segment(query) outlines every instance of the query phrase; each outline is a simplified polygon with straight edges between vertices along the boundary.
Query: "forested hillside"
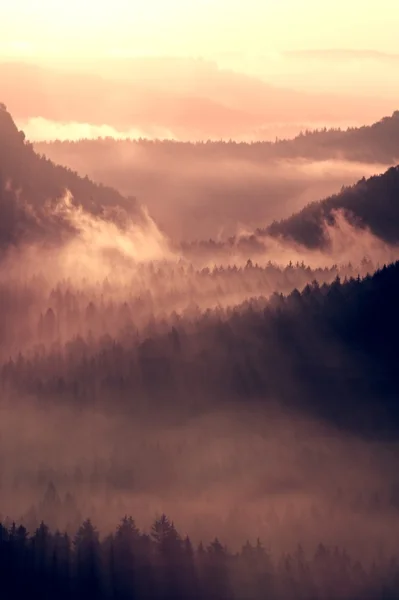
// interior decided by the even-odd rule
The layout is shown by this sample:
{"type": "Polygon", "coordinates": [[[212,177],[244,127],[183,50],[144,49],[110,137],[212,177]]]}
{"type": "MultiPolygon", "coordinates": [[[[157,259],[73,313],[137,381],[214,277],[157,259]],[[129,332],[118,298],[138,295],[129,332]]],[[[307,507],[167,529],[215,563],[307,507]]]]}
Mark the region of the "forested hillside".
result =
{"type": "Polygon", "coordinates": [[[55,161],[114,187],[123,193],[137,196],[147,207],[159,226],[174,240],[192,241],[212,238],[225,241],[239,232],[266,228],[271,222],[280,220],[300,211],[307,203],[336,195],[343,186],[350,186],[363,179],[385,171],[399,161],[398,132],[398,112],[370,126],[341,130],[306,131],[294,139],[250,143],[215,141],[183,142],[172,140],[132,139],[85,139],[78,141],[57,141],[34,144],[35,149],[55,161]]]}
{"type": "Polygon", "coordinates": [[[349,220],[360,228],[365,227],[369,228],[371,232],[383,240],[391,244],[397,244],[399,240],[399,165],[390,169],[381,175],[372,177],[368,179],[364,178],[355,185],[342,190],[341,192],[321,201],[312,203],[287,219],[274,223],[267,228],[258,232],[278,237],[280,236],[291,239],[310,248],[322,247],[329,241],[324,238],[324,223],[334,223],[334,211],[340,209],[345,211],[349,220]]]}
{"type": "MultiPolygon", "coordinates": [[[[268,202],[275,221],[265,226],[249,201],[248,173],[253,171],[245,162],[226,164],[223,178],[242,177],[234,201],[219,188],[220,160],[208,174],[225,204],[215,204],[211,193],[205,206],[185,189],[179,191],[191,208],[191,219],[181,219],[182,230],[194,232],[196,241],[183,243],[179,234],[168,239],[139,202],[54,163],[35,152],[3,106],[0,110],[0,560],[5,598],[20,600],[30,594],[44,598],[110,600],[249,600],[394,599],[398,595],[399,425],[399,382],[397,364],[399,269],[397,245],[399,238],[399,170],[398,166],[303,208],[304,197],[291,218],[278,220],[278,200],[268,202]],[[211,224],[217,229],[237,207],[237,214],[251,214],[255,226],[230,236],[200,236],[211,224]],[[202,231],[197,223],[203,212],[210,213],[202,231]]],[[[150,180],[157,171],[159,188],[189,167],[199,180],[202,174],[187,155],[172,178],[170,162],[140,163],[151,167],[141,177],[150,180]]],[[[307,139],[323,145],[340,138],[341,132],[318,132],[292,141],[306,155],[307,139]]],[[[186,152],[252,151],[252,146],[189,144],[186,152]]],[[[149,147],[156,152],[183,152],[184,146],[158,142],[128,142],[130,148],[149,147]]],[[[106,140],[94,143],[92,161],[100,175],[108,159],[95,154],[101,146],[108,153],[119,145],[106,140]]],[[[168,204],[166,196],[160,199],[172,222],[179,217],[179,202],[168,204]]],[[[276,189],[289,173],[289,161],[276,178],[276,189]]],[[[362,132],[364,136],[381,132],[384,122],[362,132]]],[[[263,201],[263,178],[256,198],[263,201]]]]}
{"type": "Polygon", "coordinates": [[[73,231],[73,227],[63,211],[57,210],[68,192],[71,196],[72,206],[83,209],[93,216],[103,216],[120,223],[129,215],[140,221],[140,210],[134,198],[125,198],[115,190],[92,182],[86,177],[81,177],[70,169],[55,164],[46,158],[37,154],[30,143],[25,140],[24,132],[18,130],[10,115],[3,104],[0,107],[0,245],[3,249],[10,244],[14,245],[21,241],[54,240],[73,231]]]}
{"type": "MultiPolygon", "coordinates": [[[[194,302],[183,315],[154,313],[156,298],[149,295],[130,299],[127,294],[117,303],[111,297],[122,292],[104,285],[85,297],[85,308],[78,304],[79,292],[68,286],[51,291],[46,315],[38,314],[35,328],[18,341],[30,345],[36,338],[40,344],[35,351],[4,362],[1,374],[3,389],[36,395],[52,402],[55,396],[67,402],[93,402],[102,404],[111,393],[115,408],[129,404],[135,397],[135,406],[170,403],[184,412],[208,410],[209,403],[278,401],[300,411],[304,410],[344,428],[348,427],[360,433],[397,434],[399,423],[397,403],[398,383],[396,364],[396,341],[399,333],[396,312],[399,299],[399,262],[361,280],[352,278],[342,283],[338,277],[330,285],[314,282],[305,286],[301,293],[296,288],[286,296],[276,293],[270,298],[250,298],[240,305],[219,307],[202,312],[194,302]]],[[[27,297],[23,288],[19,294],[22,315],[27,301],[33,309],[33,297],[37,303],[44,285],[39,282],[27,297]]],[[[3,332],[14,317],[17,303],[4,304],[3,332]]],[[[17,299],[18,288],[11,292],[17,299]]],[[[8,344],[11,348],[14,340],[8,338],[8,344]]]]}

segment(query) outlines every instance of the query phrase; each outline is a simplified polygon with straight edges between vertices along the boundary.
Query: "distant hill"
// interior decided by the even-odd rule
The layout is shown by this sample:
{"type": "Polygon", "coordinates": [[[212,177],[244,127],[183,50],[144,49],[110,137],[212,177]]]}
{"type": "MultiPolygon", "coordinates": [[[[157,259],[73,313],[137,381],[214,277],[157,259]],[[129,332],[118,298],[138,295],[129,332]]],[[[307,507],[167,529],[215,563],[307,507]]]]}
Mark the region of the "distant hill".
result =
{"type": "Polygon", "coordinates": [[[335,159],[344,159],[362,162],[391,164],[399,161],[399,111],[395,111],[390,117],[385,117],[373,124],[357,128],[350,128],[346,130],[336,129],[327,129],[303,132],[292,140],[278,141],[274,146],[275,155],[286,157],[302,157],[316,160],[335,159]]]}
{"type": "Polygon", "coordinates": [[[230,158],[262,162],[271,160],[303,158],[320,161],[325,160],[346,160],[369,163],[379,163],[391,165],[399,161],[399,110],[373,124],[356,128],[352,127],[345,130],[340,128],[305,131],[292,139],[283,139],[274,141],[239,142],[233,141],[181,142],[170,140],[117,140],[110,138],[94,140],[41,142],[35,142],[35,149],[50,156],[64,154],[69,150],[75,155],[83,155],[87,152],[98,155],[103,158],[108,153],[138,148],[143,148],[149,157],[160,159],[173,158],[184,160],[218,158],[230,158]]]}
{"type": "Polygon", "coordinates": [[[158,224],[172,239],[189,241],[212,238],[225,239],[243,229],[250,231],[266,226],[274,220],[286,218],[309,203],[339,191],[343,185],[352,185],[362,177],[376,174],[399,162],[399,111],[373,125],[344,131],[332,130],[309,132],[290,140],[271,142],[240,143],[231,141],[185,143],[169,140],[118,140],[110,138],[35,143],[34,148],[56,162],[118,189],[123,194],[135,195],[145,204],[158,224]]]}
{"type": "Polygon", "coordinates": [[[368,228],[375,237],[392,246],[399,244],[399,165],[390,168],[382,174],[366,179],[364,177],[353,186],[342,187],[341,191],[322,200],[313,202],[289,217],[272,223],[264,228],[257,228],[251,233],[239,236],[232,236],[225,240],[205,239],[182,243],[182,248],[188,257],[202,256],[209,260],[221,260],[223,256],[227,257],[233,252],[233,256],[250,257],[264,256],[271,238],[277,239],[284,244],[284,242],[299,244],[305,250],[331,250],[330,228],[337,224],[337,215],[343,215],[348,222],[358,230],[368,228]]]}
{"type": "Polygon", "coordinates": [[[399,166],[389,168],[384,174],[365,179],[365,177],[352,187],[343,188],[341,192],[321,201],[311,203],[297,213],[286,219],[274,223],[265,229],[256,231],[260,234],[267,234],[272,236],[291,239],[309,248],[319,248],[325,246],[328,242],[325,236],[323,224],[326,222],[330,224],[334,224],[334,211],[340,209],[346,212],[350,221],[361,227],[368,227],[372,233],[388,243],[395,244],[399,242],[399,166]]]}
{"type": "Polygon", "coordinates": [[[95,217],[107,214],[107,218],[121,222],[129,214],[140,218],[140,209],[134,198],[125,198],[114,189],[95,184],[86,177],[81,177],[70,169],[55,164],[48,159],[37,154],[30,143],[26,142],[24,133],[19,131],[4,104],[0,104],[0,247],[3,248],[10,244],[16,244],[22,239],[27,241],[35,239],[52,239],[71,230],[70,224],[52,210],[65,195],[67,189],[72,194],[72,206],[83,208],[95,217]]]}

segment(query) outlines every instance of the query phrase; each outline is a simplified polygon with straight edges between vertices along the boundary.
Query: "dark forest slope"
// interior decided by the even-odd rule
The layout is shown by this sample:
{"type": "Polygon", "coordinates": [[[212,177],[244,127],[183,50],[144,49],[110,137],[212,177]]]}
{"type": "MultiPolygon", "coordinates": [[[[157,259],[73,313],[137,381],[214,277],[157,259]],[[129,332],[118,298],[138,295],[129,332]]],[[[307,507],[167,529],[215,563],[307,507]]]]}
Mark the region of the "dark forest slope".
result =
{"type": "Polygon", "coordinates": [[[310,248],[323,247],[327,242],[324,233],[324,223],[334,223],[334,212],[340,209],[346,211],[350,220],[362,227],[367,227],[377,236],[388,243],[395,244],[399,241],[399,166],[389,169],[381,175],[361,180],[353,186],[343,189],[340,193],[318,202],[314,202],[308,205],[299,212],[279,222],[275,222],[266,229],[257,232],[291,239],[310,248]]]}
{"type": "Polygon", "coordinates": [[[369,163],[393,164],[399,160],[399,111],[395,111],[390,117],[385,117],[375,123],[356,128],[352,127],[345,130],[339,129],[327,129],[303,132],[292,140],[280,140],[273,147],[276,156],[288,158],[302,157],[317,160],[343,159],[369,163]]]}
{"type": "Polygon", "coordinates": [[[26,142],[23,132],[18,130],[11,116],[4,105],[0,103],[0,246],[4,247],[11,243],[17,243],[23,236],[25,240],[52,238],[70,230],[70,226],[61,216],[54,213],[54,208],[65,195],[66,189],[72,194],[74,206],[81,207],[93,215],[101,216],[107,213],[110,218],[121,218],[121,211],[139,216],[139,210],[133,198],[125,198],[115,190],[93,183],[87,177],[83,178],[68,168],[56,165],[51,161],[35,153],[32,145],[26,142]]]}
{"type": "MultiPolygon", "coordinates": [[[[267,403],[276,401],[301,412],[307,412],[342,427],[378,435],[399,433],[399,381],[397,365],[399,286],[399,262],[362,279],[351,279],[343,283],[338,279],[330,285],[314,283],[306,286],[302,293],[296,290],[286,297],[276,294],[270,299],[254,299],[234,308],[209,310],[202,314],[195,308],[183,316],[149,326],[139,334],[134,326],[137,312],[133,299],[114,309],[125,316],[118,335],[81,336],[59,348],[53,357],[53,345],[44,353],[3,364],[1,379],[2,389],[18,389],[53,401],[56,396],[73,403],[101,402],[112,396],[113,411],[119,406],[135,408],[142,402],[158,414],[179,406],[182,415],[215,407],[223,403],[267,403]],[[55,365],[49,373],[49,364],[55,365]]],[[[65,329],[68,312],[65,305],[78,293],[72,289],[63,297],[59,297],[51,317],[52,332],[65,329]]],[[[109,310],[94,299],[92,332],[109,320],[109,310]]]]}

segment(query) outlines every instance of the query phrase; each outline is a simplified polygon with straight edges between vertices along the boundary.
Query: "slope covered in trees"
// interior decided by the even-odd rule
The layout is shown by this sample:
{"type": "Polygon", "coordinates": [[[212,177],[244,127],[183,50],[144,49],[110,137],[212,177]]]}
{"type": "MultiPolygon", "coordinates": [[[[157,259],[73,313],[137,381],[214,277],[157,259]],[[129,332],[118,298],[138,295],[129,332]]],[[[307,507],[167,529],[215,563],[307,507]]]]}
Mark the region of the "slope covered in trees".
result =
{"type": "Polygon", "coordinates": [[[226,240],[206,240],[182,243],[182,247],[188,256],[203,255],[207,257],[228,255],[233,249],[237,254],[245,254],[253,257],[267,253],[269,245],[273,250],[272,240],[278,240],[283,249],[285,245],[293,251],[305,253],[317,250],[334,253],[333,243],[334,232],[340,232],[341,225],[351,230],[341,232],[340,249],[350,248],[350,243],[363,232],[369,232],[374,239],[374,243],[379,240],[380,245],[395,251],[399,241],[399,166],[394,166],[381,174],[359,180],[354,186],[342,187],[340,192],[318,201],[312,202],[289,217],[279,221],[275,220],[265,228],[258,228],[251,234],[246,233],[238,237],[233,235],[226,240]]]}
{"type": "Polygon", "coordinates": [[[221,142],[209,142],[188,143],[169,140],[117,140],[109,138],[92,140],[62,141],[34,144],[37,150],[55,161],[114,187],[123,193],[137,196],[147,207],[159,226],[174,240],[225,239],[243,230],[250,231],[266,226],[273,221],[289,217],[308,203],[335,194],[343,186],[353,185],[363,176],[367,177],[383,171],[394,164],[398,156],[398,142],[399,112],[375,124],[356,129],[307,132],[292,140],[253,143],[221,142]]]}
{"type": "Polygon", "coordinates": [[[310,248],[319,248],[325,246],[328,242],[324,235],[325,229],[325,223],[334,224],[334,211],[341,210],[346,212],[348,220],[358,227],[366,227],[379,238],[390,244],[397,244],[399,240],[399,165],[389,169],[381,175],[361,180],[354,186],[344,189],[340,193],[318,202],[313,202],[294,215],[279,222],[275,222],[267,228],[256,232],[278,237],[288,238],[310,248]]]}
{"type": "Polygon", "coordinates": [[[59,239],[63,234],[73,231],[73,227],[62,211],[58,210],[68,191],[72,197],[72,206],[82,208],[93,216],[102,216],[106,214],[107,218],[121,223],[128,215],[133,215],[135,219],[140,220],[140,212],[134,198],[125,198],[115,190],[94,183],[86,177],[81,177],[69,169],[57,165],[35,152],[32,145],[26,141],[23,132],[18,130],[5,106],[1,103],[0,108],[0,244],[2,248],[22,240],[27,242],[35,240],[59,239]]]}
{"type": "MultiPolygon", "coordinates": [[[[399,262],[362,279],[351,279],[343,283],[338,278],[330,285],[308,284],[301,293],[296,289],[286,297],[275,293],[271,298],[250,299],[241,305],[201,312],[194,303],[183,315],[174,314],[158,319],[151,318],[152,304],[150,295],[115,303],[116,290],[102,288],[101,302],[90,300],[83,314],[78,310],[77,291],[59,288],[51,294],[52,304],[38,322],[37,337],[40,346],[3,363],[1,377],[3,389],[53,399],[57,395],[69,402],[86,402],[105,406],[112,396],[114,408],[126,406],[135,398],[135,405],[164,407],[177,406],[185,413],[207,410],[213,403],[242,401],[246,403],[275,401],[358,432],[380,435],[396,435],[399,429],[398,386],[395,349],[399,333],[396,313],[399,300],[399,262]],[[140,325],[140,303],[147,314],[146,322],[140,325]],[[74,329],[78,336],[69,338],[74,329]]],[[[30,330],[24,329],[25,340],[30,330]]],[[[15,303],[7,309],[15,311],[15,303]]]]}
{"type": "Polygon", "coordinates": [[[385,117],[373,124],[360,127],[350,127],[345,130],[337,129],[308,130],[297,136],[292,140],[280,140],[273,147],[276,156],[288,158],[302,157],[317,160],[342,159],[367,163],[381,163],[390,165],[399,161],[399,111],[395,111],[391,116],[385,117]]]}
{"type": "MultiPolygon", "coordinates": [[[[360,263],[327,264],[327,252],[316,252],[318,268],[304,265],[305,248],[328,250],[325,222],[334,230],[337,210],[349,211],[355,234],[362,230],[391,245],[397,241],[399,169],[394,168],[307,209],[290,220],[225,243],[206,242],[210,260],[201,258],[201,245],[179,248],[155,261],[151,252],[138,261],[130,231],[123,232],[123,222],[133,214],[130,200],[37,156],[4,108],[0,108],[1,222],[3,247],[22,242],[57,240],[50,250],[37,244],[6,254],[0,266],[0,488],[0,570],[4,571],[3,591],[7,597],[25,597],[29,593],[46,597],[72,598],[260,600],[264,598],[395,598],[398,590],[398,564],[387,556],[397,555],[399,398],[397,365],[399,262],[376,269],[381,258],[376,251],[360,263]],[[263,241],[278,243],[273,237],[298,243],[286,267],[272,263],[263,241]],[[81,245],[62,242],[79,225],[90,232],[81,245]],[[215,535],[234,543],[252,539],[238,553],[228,551],[215,535]],[[127,512],[137,514],[139,527],[128,517],[110,534],[116,517],[127,512]],[[216,267],[218,253],[229,244],[234,250],[222,266],[216,267]],[[59,201],[68,189],[74,199],[69,203],[59,201]],[[178,514],[176,527],[164,514],[178,514]],[[106,533],[101,538],[94,522],[106,533]],[[199,540],[215,540],[206,547],[199,540]],[[153,524],[145,534],[144,522],[153,524]],[[303,545],[288,554],[298,541],[303,545]]],[[[155,244],[144,229],[139,237],[143,245],[155,244]]]]}

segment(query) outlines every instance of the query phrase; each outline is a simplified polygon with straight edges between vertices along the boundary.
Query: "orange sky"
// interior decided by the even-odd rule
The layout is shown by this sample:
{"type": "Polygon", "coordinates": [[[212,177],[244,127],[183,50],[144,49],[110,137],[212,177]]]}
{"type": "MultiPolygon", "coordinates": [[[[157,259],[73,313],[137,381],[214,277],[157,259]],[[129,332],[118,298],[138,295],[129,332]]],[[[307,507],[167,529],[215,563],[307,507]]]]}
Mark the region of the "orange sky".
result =
{"type": "MultiPolygon", "coordinates": [[[[123,62],[122,58],[141,57],[173,57],[202,58],[216,63],[219,68],[251,75],[272,85],[311,92],[322,92],[390,99],[385,105],[362,107],[342,111],[342,122],[369,121],[399,107],[399,2],[392,0],[231,0],[115,0],[14,0],[2,5],[0,25],[0,61],[16,59],[59,68],[65,66],[126,80],[134,81],[131,64],[123,62]]],[[[220,102],[226,110],[238,110],[219,94],[220,82],[212,82],[212,94],[208,94],[204,81],[198,87],[184,87],[184,93],[196,94],[189,110],[213,111],[214,119],[219,120],[220,102]],[[198,95],[206,96],[206,101],[213,104],[205,109],[198,104],[198,95]]],[[[186,75],[170,64],[162,85],[169,92],[181,92],[181,81],[186,75]]],[[[256,122],[252,100],[248,103],[239,105],[240,115],[230,115],[232,122],[241,119],[262,124],[263,116],[256,122]]],[[[159,86],[160,69],[148,73],[141,66],[140,85],[159,86]]],[[[57,121],[81,121],[68,107],[68,113],[58,112],[57,121]]],[[[30,117],[51,119],[51,110],[35,111],[30,117]]],[[[157,123],[167,137],[174,134],[166,121],[157,123]]],[[[60,99],[37,98],[37,103],[52,108],[54,102],[60,99]]],[[[327,111],[314,116],[315,120],[330,123],[327,111]]],[[[116,123],[102,121],[99,116],[95,126],[104,125],[120,129],[116,123]]],[[[140,129],[134,118],[124,129],[140,129]]],[[[306,110],[298,115],[299,121],[307,120],[306,110]]],[[[22,91],[29,85],[22,78],[19,85],[22,91]]],[[[245,82],[237,82],[234,89],[241,90],[245,82]]],[[[14,107],[15,90],[11,96],[10,110],[14,107]]],[[[48,89],[50,84],[40,83],[43,98],[43,86],[48,89]]],[[[286,122],[286,115],[282,114],[280,121],[286,122]]],[[[108,101],[115,111],[115,102],[108,101]]],[[[20,110],[23,98],[17,103],[20,110]]],[[[331,122],[338,119],[333,115],[331,122]]]]}

